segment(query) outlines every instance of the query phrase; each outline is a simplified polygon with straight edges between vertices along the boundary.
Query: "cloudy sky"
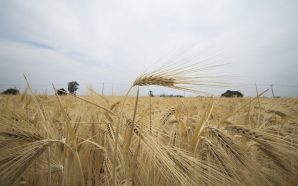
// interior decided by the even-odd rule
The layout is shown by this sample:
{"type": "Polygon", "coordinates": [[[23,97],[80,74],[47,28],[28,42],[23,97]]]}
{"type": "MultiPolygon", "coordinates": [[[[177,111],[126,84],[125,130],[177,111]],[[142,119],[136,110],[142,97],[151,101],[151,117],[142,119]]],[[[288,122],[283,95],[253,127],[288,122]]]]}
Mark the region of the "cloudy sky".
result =
{"type": "MultiPolygon", "coordinates": [[[[68,81],[77,80],[80,84],[80,92],[84,93],[87,87],[91,85],[96,90],[101,91],[103,81],[105,85],[104,94],[110,94],[113,87],[116,94],[120,95],[140,73],[169,54],[175,56],[180,52],[173,52],[199,46],[198,55],[206,50],[213,51],[220,51],[224,57],[223,61],[230,64],[222,70],[239,76],[237,87],[230,88],[240,90],[246,95],[255,96],[255,90],[254,83],[258,84],[260,91],[269,88],[272,83],[276,95],[285,96],[298,96],[298,5],[298,1],[292,0],[261,1],[227,0],[202,1],[198,0],[183,1],[173,0],[159,0],[99,1],[25,0],[1,0],[0,5],[0,91],[10,87],[25,88],[23,73],[27,75],[33,89],[40,92],[52,93],[51,82],[57,86],[66,88],[68,81]]],[[[217,94],[225,89],[210,92],[217,94]]],[[[156,91],[165,91],[161,89],[156,91]]]]}

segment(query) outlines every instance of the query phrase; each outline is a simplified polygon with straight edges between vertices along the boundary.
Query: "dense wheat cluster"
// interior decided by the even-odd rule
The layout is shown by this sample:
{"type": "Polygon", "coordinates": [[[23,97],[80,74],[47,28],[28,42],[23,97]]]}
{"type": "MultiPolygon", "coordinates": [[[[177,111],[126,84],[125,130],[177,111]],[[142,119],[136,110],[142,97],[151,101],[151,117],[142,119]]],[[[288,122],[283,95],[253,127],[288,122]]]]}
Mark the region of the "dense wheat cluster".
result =
{"type": "Polygon", "coordinates": [[[25,93],[19,96],[0,96],[0,185],[110,185],[114,184],[119,185],[293,185],[297,184],[298,140],[298,99],[238,98],[160,98],[138,97],[136,106],[136,97],[128,97],[124,103],[124,97],[104,97],[93,92],[82,99],[71,96],[33,96],[25,93]],[[116,152],[114,152],[116,134],[118,142],[116,152]],[[119,129],[117,134],[117,125],[119,129]]]}
{"type": "Polygon", "coordinates": [[[294,185],[298,183],[298,137],[298,99],[276,99],[260,98],[265,92],[260,93],[254,98],[221,98],[203,97],[171,98],[143,97],[139,96],[139,91],[142,86],[154,85],[193,92],[200,92],[202,86],[220,86],[219,76],[196,76],[203,73],[203,69],[209,69],[210,65],[203,66],[183,64],[184,66],[169,66],[144,74],[136,78],[125,97],[111,97],[103,96],[90,89],[90,96],[78,96],[74,95],[60,96],[34,95],[26,77],[28,92],[18,96],[1,96],[0,103],[0,185],[58,185],[65,186],[80,185],[84,186],[107,185],[170,185],[282,185],[294,185]],[[138,88],[136,96],[129,96],[134,88],[138,88]]]}

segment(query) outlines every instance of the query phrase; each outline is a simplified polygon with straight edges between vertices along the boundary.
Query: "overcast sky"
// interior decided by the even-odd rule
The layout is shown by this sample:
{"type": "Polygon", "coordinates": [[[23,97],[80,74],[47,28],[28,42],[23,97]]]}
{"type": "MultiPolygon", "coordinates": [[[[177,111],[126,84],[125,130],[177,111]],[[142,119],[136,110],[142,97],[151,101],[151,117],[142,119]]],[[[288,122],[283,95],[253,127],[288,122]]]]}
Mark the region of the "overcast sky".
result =
{"type": "MultiPolygon", "coordinates": [[[[246,95],[255,96],[255,90],[254,83],[258,84],[260,91],[268,88],[270,84],[274,85],[275,94],[282,96],[298,96],[298,1],[278,0],[274,1],[268,0],[261,1],[227,0],[202,1],[198,0],[188,1],[169,0],[101,1],[23,0],[1,0],[0,5],[0,91],[13,86],[23,89],[26,85],[22,75],[26,74],[34,90],[52,92],[51,83],[59,87],[67,88],[67,81],[77,80],[80,84],[80,90],[82,94],[90,84],[97,91],[102,90],[102,82],[105,82],[105,94],[111,93],[112,87],[119,96],[126,89],[137,76],[164,56],[168,55],[180,49],[184,50],[199,45],[198,55],[206,50],[220,51],[224,57],[223,61],[230,64],[222,70],[239,76],[239,86],[229,88],[240,90],[246,95]]],[[[227,88],[212,92],[218,94],[227,88]]],[[[165,90],[161,89],[156,91],[162,92],[165,90]]]]}

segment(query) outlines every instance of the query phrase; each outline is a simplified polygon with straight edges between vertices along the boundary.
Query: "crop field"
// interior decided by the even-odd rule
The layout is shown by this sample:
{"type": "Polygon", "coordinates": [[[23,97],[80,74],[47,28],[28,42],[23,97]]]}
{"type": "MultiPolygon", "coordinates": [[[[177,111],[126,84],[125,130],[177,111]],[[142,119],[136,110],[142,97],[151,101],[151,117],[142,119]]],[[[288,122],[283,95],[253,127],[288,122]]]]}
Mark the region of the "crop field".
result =
{"type": "Polygon", "coordinates": [[[35,95],[25,93],[15,96],[0,95],[0,185],[68,185],[169,185],[298,185],[298,98],[283,98],[277,99],[260,97],[244,98],[223,98],[199,97],[169,98],[132,96],[124,97],[108,97],[92,92],[87,96],[57,96],[35,95]]]}

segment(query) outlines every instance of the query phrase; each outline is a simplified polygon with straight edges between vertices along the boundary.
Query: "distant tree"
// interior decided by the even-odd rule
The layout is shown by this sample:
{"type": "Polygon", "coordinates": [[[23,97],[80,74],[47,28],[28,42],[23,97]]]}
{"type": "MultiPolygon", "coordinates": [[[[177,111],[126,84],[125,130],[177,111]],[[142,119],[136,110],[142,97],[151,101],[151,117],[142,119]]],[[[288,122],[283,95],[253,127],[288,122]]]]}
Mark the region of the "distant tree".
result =
{"type": "Polygon", "coordinates": [[[19,90],[18,90],[15,88],[10,88],[6,90],[1,93],[1,94],[12,95],[18,95],[19,94],[19,90]]]}
{"type": "Polygon", "coordinates": [[[68,90],[70,94],[74,94],[75,95],[77,90],[78,90],[79,83],[75,81],[70,81],[72,82],[68,82],[68,90]]]}
{"type": "Polygon", "coordinates": [[[63,88],[59,88],[61,89],[57,90],[57,94],[60,95],[67,95],[67,93],[65,89],[63,88]]]}
{"type": "Polygon", "coordinates": [[[221,97],[243,97],[243,94],[241,92],[237,91],[235,91],[227,90],[226,92],[221,95],[221,97]]]}
{"type": "Polygon", "coordinates": [[[164,94],[161,94],[160,97],[176,97],[181,98],[185,96],[182,95],[176,95],[172,94],[168,95],[164,94]]]}
{"type": "Polygon", "coordinates": [[[148,93],[148,94],[150,97],[154,97],[153,91],[150,90],[148,93]]]}

